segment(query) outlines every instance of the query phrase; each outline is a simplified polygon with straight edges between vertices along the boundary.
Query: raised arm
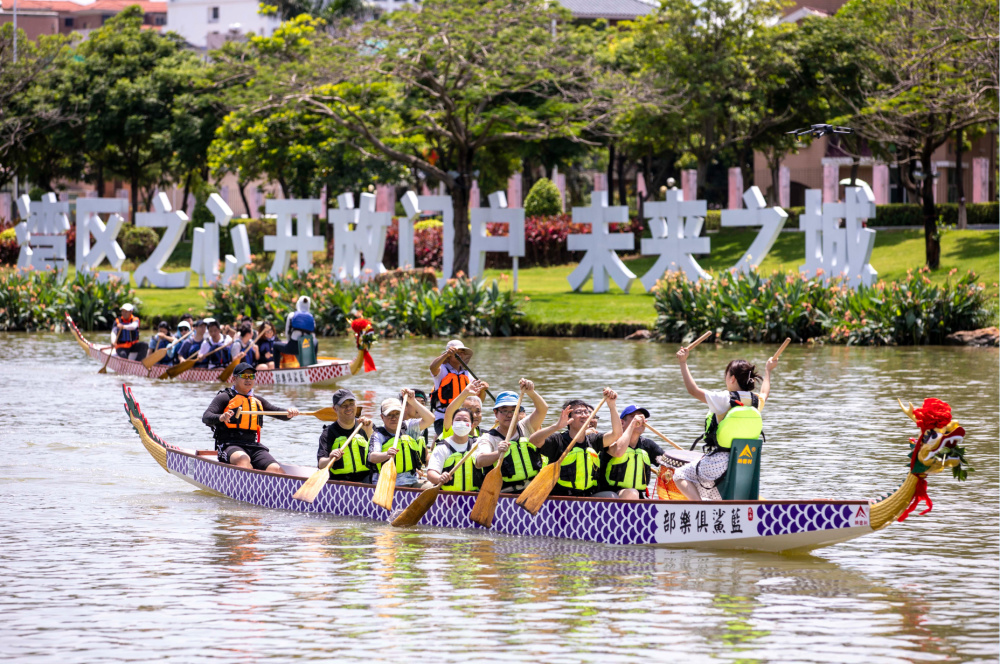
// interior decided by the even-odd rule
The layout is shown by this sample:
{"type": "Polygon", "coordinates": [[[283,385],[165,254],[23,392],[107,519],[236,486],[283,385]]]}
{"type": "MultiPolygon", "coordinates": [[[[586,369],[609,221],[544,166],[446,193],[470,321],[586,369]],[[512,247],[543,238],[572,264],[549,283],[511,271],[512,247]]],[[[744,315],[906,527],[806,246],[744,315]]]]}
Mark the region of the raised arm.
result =
{"type": "Polygon", "coordinates": [[[530,435],[529,442],[537,448],[540,448],[548,437],[564,429],[568,424],[570,419],[572,407],[567,406],[561,413],[558,421],[550,426],[539,429],[530,435]]]}
{"type": "Polygon", "coordinates": [[[434,414],[424,406],[417,400],[413,389],[407,389],[403,391],[407,394],[407,405],[412,404],[420,420],[419,428],[421,431],[428,428],[434,424],[434,414]]]}
{"type": "Polygon", "coordinates": [[[519,387],[531,400],[534,407],[533,411],[527,418],[528,427],[532,430],[538,429],[543,423],[548,410],[548,405],[540,395],[535,392],[533,381],[523,378],[519,381],[519,387]]]}
{"type": "Polygon", "coordinates": [[[474,395],[478,395],[482,390],[488,389],[489,385],[485,382],[477,379],[469,383],[466,387],[447,407],[443,418],[443,427],[442,431],[446,431],[452,428],[454,414],[461,408],[467,398],[474,395]]]}
{"type": "Polygon", "coordinates": [[[680,366],[683,382],[690,395],[707,404],[707,400],[704,390],[698,387],[690,373],[687,363],[689,352],[687,348],[682,347],[676,353],[680,366]]]}
{"type": "Polygon", "coordinates": [[[761,409],[769,396],[771,373],[773,369],[775,369],[778,363],[778,358],[772,357],[768,359],[765,365],[765,374],[761,386],[760,393],[761,409]]]}
{"type": "Polygon", "coordinates": [[[622,435],[609,446],[606,447],[609,454],[614,458],[619,458],[623,456],[630,445],[632,438],[636,435],[635,430],[644,423],[644,418],[641,414],[637,414],[632,420],[627,428],[623,431],[622,435]]]}
{"type": "Polygon", "coordinates": [[[443,363],[450,358],[454,351],[450,348],[447,348],[444,352],[432,361],[429,368],[432,376],[436,378],[443,363]]]}
{"type": "Polygon", "coordinates": [[[603,394],[607,402],[608,408],[610,412],[610,419],[613,430],[603,435],[603,443],[606,448],[615,442],[622,434],[622,427],[620,417],[616,405],[617,393],[609,387],[605,387],[603,394]]]}

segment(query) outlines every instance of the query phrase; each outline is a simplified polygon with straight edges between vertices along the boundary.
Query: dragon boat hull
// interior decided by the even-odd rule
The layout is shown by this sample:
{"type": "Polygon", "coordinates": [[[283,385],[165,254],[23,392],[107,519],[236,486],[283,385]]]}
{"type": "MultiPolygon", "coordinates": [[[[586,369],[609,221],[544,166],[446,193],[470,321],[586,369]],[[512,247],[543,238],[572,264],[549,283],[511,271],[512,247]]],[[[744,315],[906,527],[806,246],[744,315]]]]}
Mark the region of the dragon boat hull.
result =
{"type": "MultiPolygon", "coordinates": [[[[871,504],[866,500],[776,500],[700,502],[661,500],[625,501],[613,499],[551,497],[534,517],[515,504],[516,495],[501,495],[491,529],[482,528],[468,519],[476,499],[476,493],[443,491],[419,523],[426,526],[496,532],[507,535],[551,537],[611,544],[726,550],[749,550],[769,552],[802,552],[841,542],[873,532],[870,522],[871,504]]],[[[374,485],[329,481],[312,504],[298,501],[291,497],[315,468],[281,464],[287,476],[249,470],[216,461],[214,452],[200,452],[168,444],[153,432],[128,388],[124,387],[125,409],[144,446],[166,471],[210,493],[265,508],[389,522],[421,493],[418,489],[396,487],[391,513],[373,504],[374,485]]]]}
{"type": "MultiPolygon", "coordinates": [[[[349,360],[336,358],[321,358],[317,364],[299,368],[291,369],[259,370],[256,375],[257,385],[334,385],[339,378],[351,375],[349,360]]],[[[108,355],[113,352],[110,347],[96,344],[86,339],[72,320],[67,316],[67,323],[76,340],[89,356],[102,365],[107,361],[107,368],[120,375],[129,375],[148,378],[160,378],[171,365],[157,364],[148,370],[141,361],[122,358],[113,354],[109,360],[108,355]]],[[[224,367],[210,369],[202,368],[193,368],[175,377],[174,380],[189,382],[218,382],[224,367]]]]}

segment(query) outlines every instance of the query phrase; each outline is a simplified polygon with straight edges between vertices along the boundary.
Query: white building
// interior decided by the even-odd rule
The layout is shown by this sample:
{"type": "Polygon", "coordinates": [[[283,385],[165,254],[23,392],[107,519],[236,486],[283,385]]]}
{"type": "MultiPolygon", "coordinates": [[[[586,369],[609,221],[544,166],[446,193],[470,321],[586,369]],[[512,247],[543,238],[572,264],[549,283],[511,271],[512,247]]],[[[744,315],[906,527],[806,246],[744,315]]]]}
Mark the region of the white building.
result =
{"type": "Polygon", "coordinates": [[[167,29],[177,33],[193,46],[200,48],[219,48],[226,39],[238,38],[250,32],[263,36],[271,36],[281,21],[275,16],[263,16],[258,13],[259,4],[258,0],[167,0],[167,29]]]}

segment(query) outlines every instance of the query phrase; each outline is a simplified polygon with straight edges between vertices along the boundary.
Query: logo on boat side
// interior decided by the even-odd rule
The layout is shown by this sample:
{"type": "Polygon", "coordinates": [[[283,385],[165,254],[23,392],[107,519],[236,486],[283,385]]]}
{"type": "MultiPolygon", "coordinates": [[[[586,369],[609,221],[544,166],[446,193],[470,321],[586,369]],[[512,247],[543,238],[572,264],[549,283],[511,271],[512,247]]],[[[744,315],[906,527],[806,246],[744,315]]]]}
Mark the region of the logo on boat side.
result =
{"type": "Polygon", "coordinates": [[[754,454],[756,451],[756,447],[751,448],[749,445],[745,445],[744,449],[740,453],[737,460],[738,464],[752,464],[754,459],[754,454]]]}
{"type": "Polygon", "coordinates": [[[856,526],[869,526],[869,518],[864,505],[858,507],[858,509],[854,516],[853,525],[856,526]]]}

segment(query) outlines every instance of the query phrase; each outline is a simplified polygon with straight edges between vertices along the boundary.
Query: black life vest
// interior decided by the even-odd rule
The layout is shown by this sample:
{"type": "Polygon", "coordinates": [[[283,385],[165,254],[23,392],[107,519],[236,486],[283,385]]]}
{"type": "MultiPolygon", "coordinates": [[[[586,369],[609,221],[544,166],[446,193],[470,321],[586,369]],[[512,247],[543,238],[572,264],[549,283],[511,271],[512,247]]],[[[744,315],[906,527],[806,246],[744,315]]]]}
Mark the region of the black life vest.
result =
{"type": "Polygon", "coordinates": [[[132,330],[123,329],[123,325],[135,323],[139,323],[139,318],[133,315],[127,323],[123,322],[120,317],[116,317],[114,324],[117,328],[118,332],[115,342],[115,349],[126,349],[131,348],[134,344],[138,342],[140,337],[139,326],[137,325],[136,329],[132,330]]]}
{"type": "Polygon", "coordinates": [[[443,412],[447,409],[448,405],[466,388],[470,381],[468,376],[462,373],[456,373],[449,370],[442,379],[438,388],[431,395],[431,404],[432,410],[443,412]]]}
{"type": "MultiPolygon", "coordinates": [[[[205,337],[209,347],[208,352],[212,354],[203,358],[198,364],[202,366],[224,366],[229,364],[232,358],[229,346],[217,352],[211,352],[227,343],[227,339],[224,334],[222,338],[219,342],[213,342],[210,337],[205,337]]],[[[231,344],[231,340],[228,342],[231,344]]]]}

